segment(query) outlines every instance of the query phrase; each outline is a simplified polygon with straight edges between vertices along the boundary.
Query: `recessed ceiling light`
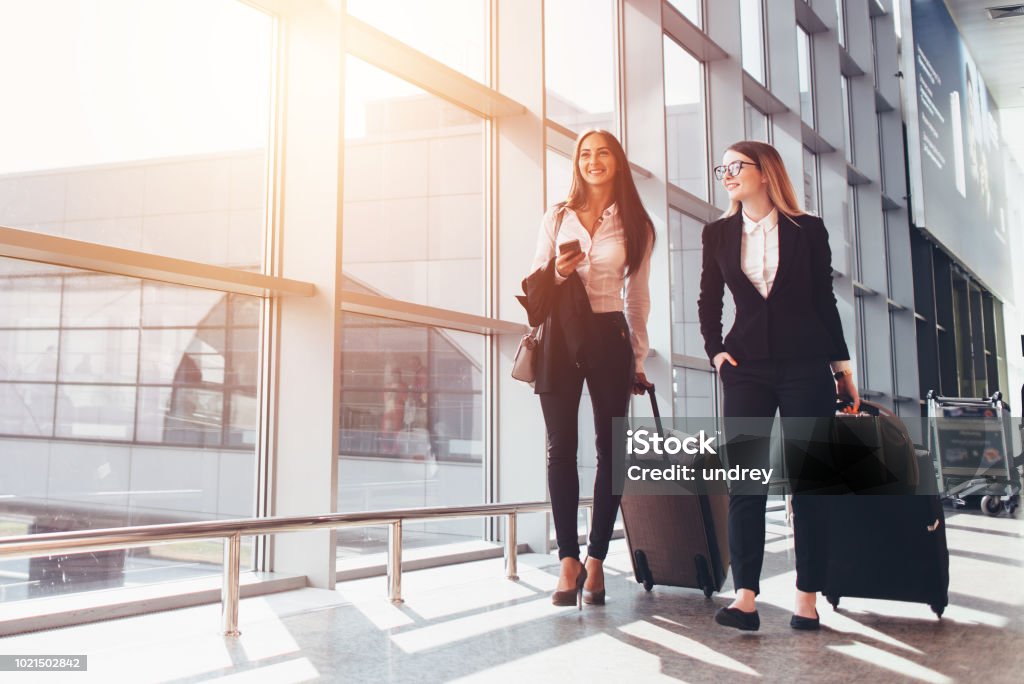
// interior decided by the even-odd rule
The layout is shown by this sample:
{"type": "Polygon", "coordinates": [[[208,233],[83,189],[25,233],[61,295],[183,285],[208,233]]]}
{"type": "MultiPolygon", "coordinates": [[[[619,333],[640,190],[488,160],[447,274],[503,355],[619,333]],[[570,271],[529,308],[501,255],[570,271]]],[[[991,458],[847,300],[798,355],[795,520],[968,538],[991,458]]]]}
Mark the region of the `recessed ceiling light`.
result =
{"type": "Polygon", "coordinates": [[[989,18],[993,20],[1000,20],[1018,17],[1024,17],[1024,4],[1013,4],[1011,5],[997,6],[987,8],[989,18]]]}

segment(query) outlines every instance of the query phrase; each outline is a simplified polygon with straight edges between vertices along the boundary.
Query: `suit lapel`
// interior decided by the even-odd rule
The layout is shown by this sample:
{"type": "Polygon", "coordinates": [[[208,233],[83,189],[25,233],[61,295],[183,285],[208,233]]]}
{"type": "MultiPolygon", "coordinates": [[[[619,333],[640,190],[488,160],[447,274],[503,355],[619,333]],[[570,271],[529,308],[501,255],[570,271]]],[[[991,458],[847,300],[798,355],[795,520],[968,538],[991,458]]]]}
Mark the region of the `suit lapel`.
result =
{"type": "Polygon", "coordinates": [[[798,238],[799,225],[790,218],[780,212],[778,225],[779,237],[779,260],[776,274],[769,297],[779,288],[780,284],[784,283],[794,265],[793,262],[795,257],[796,245],[798,238]]]}
{"type": "Polygon", "coordinates": [[[742,247],[743,225],[742,211],[739,211],[731,217],[726,225],[727,244],[728,248],[727,255],[728,266],[736,280],[743,282],[759,299],[761,296],[757,289],[743,271],[742,262],[742,247]]]}

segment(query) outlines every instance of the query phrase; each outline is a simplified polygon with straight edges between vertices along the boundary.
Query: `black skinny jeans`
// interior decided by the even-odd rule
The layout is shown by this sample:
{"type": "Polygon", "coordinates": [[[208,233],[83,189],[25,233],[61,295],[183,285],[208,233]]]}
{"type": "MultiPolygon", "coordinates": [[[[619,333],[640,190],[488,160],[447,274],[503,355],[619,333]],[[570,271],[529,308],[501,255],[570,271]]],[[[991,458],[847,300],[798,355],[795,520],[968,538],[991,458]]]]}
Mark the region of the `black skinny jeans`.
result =
{"type": "Polygon", "coordinates": [[[593,408],[596,437],[597,464],[593,498],[594,502],[588,556],[602,560],[606,557],[621,497],[612,495],[612,418],[626,416],[635,375],[634,360],[627,323],[622,312],[594,314],[594,329],[584,349],[584,361],[578,367],[568,368],[557,390],[539,394],[547,432],[547,476],[560,560],[567,557],[580,559],[577,523],[579,497],[579,480],[577,468],[578,433],[578,415],[583,382],[587,383],[593,408]]]}
{"type": "MultiPolygon", "coordinates": [[[[727,362],[722,365],[723,403],[726,437],[731,441],[743,421],[729,422],[729,418],[772,418],[777,410],[782,418],[820,418],[834,415],[836,394],[834,381],[827,361],[782,360],[748,361],[737,359],[739,366],[733,367],[727,362]]],[[[731,565],[735,590],[750,589],[757,595],[764,555],[767,490],[766,486],[761,494],[730,494],[728,524],[731,565]]],[[[826,496],[794,494],[792,501],[797,580],[797,588],[808,593],[824,590],[828,515],[826,496]]],[[[727,450],[728,464],[751,468],[769,468],[770,442],[766,439],[750,440],[735,448],[730,444],[727,450]]]]}

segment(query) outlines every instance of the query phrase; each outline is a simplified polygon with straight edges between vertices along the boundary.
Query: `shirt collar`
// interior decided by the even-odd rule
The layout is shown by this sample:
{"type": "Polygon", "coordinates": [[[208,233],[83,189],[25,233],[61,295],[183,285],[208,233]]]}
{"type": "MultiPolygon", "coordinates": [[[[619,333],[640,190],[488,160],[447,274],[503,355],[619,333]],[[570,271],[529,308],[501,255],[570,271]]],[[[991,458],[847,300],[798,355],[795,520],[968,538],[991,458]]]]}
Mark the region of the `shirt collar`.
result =
{"type": "Polygon", "coordinates": [[[771,212],[759,221],[754,221],[748,217],[746,213],[742,211],[743,227],[743,231],[748,235],[752,233],[759,227],[767,233],[778,227],[778,211],[774,207],[771,212]]]}

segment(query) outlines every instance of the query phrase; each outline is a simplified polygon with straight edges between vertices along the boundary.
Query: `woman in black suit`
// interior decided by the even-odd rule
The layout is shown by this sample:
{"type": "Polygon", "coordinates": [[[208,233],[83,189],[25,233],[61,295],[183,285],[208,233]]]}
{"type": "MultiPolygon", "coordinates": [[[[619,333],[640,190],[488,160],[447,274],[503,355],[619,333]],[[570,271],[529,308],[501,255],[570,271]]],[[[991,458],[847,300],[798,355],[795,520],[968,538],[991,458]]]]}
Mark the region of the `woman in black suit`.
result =
{"type": "MultiPolygon", "coordinates": [[[[724,216],[703,229],[703,263],[698,311],[705,349],[722,380],[727,439],[731,435],[729,418],[793,417],[823,417],[832,415],[837,393],[850,399],[856,412],[859,402],[832,285],[831,253],[823,220],[801,210],[778,151],[768,144],[744,140],[731,146],[714,172],[730,196],[730,207],[724,216]],[[735,324],[723,340],[722,314],[724,287],[728,285],[736,306],[735,324]]],[[[731,492],[729,506],[729,549],[737,599],[715,615],[717,623],[745,630],[758,630],[760,622],[755,603],[764,553],[767,485],[751,493],[731,492]]],[[[825,542],[823,513],[815,496],[795,494],[793,500],[797,582],[795,609],[790,625],[797,629],[818,629],[816,594],[824,588],[824,554],[812,548],[825,542]]],[[[768,442],[761,439],[727,451],[731,465],[759,467],[768,463],[768,442]]]]}

